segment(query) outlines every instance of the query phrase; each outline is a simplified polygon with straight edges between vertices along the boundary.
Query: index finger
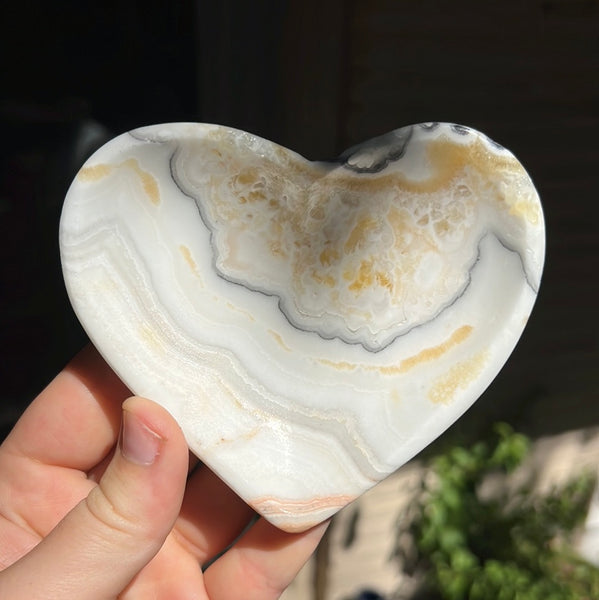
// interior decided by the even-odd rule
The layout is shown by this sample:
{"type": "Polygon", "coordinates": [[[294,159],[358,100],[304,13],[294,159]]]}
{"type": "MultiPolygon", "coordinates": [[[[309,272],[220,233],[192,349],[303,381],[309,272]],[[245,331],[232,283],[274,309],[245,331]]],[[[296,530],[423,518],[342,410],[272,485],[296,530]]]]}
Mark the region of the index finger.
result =
{"type": "Polygon", "coordinates": [[[87,471],[101,461],[115,444],[119,431],[121,415],[121,404],[131,394],[93,347],[89,346],[80,352],[37,397],[26,410],[4,442],[3,449],[34,459],[43,463],[87,471]]]}

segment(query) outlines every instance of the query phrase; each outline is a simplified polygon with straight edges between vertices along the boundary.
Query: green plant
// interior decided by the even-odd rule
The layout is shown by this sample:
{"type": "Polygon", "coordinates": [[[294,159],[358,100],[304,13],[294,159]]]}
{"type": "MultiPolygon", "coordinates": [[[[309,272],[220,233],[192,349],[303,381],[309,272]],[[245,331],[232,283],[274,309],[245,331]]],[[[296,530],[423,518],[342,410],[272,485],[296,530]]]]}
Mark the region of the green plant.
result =
{"type": "Polygon", "coordinates": [[[531,480],[517,487],[508,484],[508,475],[519,466],[529,451],[529,440],[505,424],[497,424],[490,440],[478,442],[469,448],[454,447],[432,459],[430,477],[426,479],[410,531],[416,550],[417,564],[425,569],[431,586],[444,600],[577,600],[599,598],[599,570],[578,557],[568,544],[573,531],[584,519],[596,480],[590,473],[583,473],[563,487],[543,496],[533,494],[531,480]],[[483,493],[485,484],[488,489],[493,477],[500,480],[493,493],[483,493]]]}

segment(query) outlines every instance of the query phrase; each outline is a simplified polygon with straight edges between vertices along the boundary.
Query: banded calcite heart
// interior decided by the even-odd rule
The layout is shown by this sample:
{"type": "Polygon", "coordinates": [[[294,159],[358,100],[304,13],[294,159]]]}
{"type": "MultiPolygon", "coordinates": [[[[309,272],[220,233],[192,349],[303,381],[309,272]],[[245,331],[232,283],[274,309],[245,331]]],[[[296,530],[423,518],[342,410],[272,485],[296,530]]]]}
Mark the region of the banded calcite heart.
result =
{"type": "Polygon", "coordinates": [[[94,344],[131,390],[163,404],[181,424],[191,449],[266,519],[286,530],[303,530],[325,519],[414,456],[465,411],[492,381],[520,337],[537,295],[544,257],[544,222],[538,196],[528,175],[511,153],[479,133],[462,126],[434,123],[403,128],[350,149],[333,163],[313,163],[278,145],[237,130],[206,124],[166,124],[139,129],[118,137],[96,152],[80,171],[67,194],[61,222],[60,243],[65,280],[74,309],[94,344]]]}

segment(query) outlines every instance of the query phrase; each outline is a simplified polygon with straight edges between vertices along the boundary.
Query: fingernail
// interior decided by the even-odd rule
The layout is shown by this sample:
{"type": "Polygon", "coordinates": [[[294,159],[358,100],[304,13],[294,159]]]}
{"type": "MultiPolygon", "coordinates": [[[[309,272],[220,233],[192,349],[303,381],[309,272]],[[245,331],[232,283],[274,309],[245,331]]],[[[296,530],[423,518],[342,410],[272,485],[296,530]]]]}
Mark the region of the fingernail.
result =
{"type": "Polygon", "coordinates": [[[163,438],[153,431],[134,414],[126,410],[123,413],[123,423],[120,440],[121,452],[126,459],[135,464],[148,466],[154,463],[156,458],[159,454],[163,442],[163,438]]]}

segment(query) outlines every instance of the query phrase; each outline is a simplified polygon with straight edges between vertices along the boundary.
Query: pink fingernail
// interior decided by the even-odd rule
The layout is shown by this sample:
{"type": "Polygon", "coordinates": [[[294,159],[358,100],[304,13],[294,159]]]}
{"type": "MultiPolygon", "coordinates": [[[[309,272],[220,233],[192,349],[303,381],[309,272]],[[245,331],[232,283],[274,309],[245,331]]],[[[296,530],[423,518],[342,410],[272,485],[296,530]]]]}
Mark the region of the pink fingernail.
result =
{"type": "Polygon", "coordinates": [[[134,414],[125,410],[123,413],[123,423],[120,442],[122,455],[128,460],[136,464],[148,466],[154,463],[164,441],[162,437],[153,431],[134,414]]]}

